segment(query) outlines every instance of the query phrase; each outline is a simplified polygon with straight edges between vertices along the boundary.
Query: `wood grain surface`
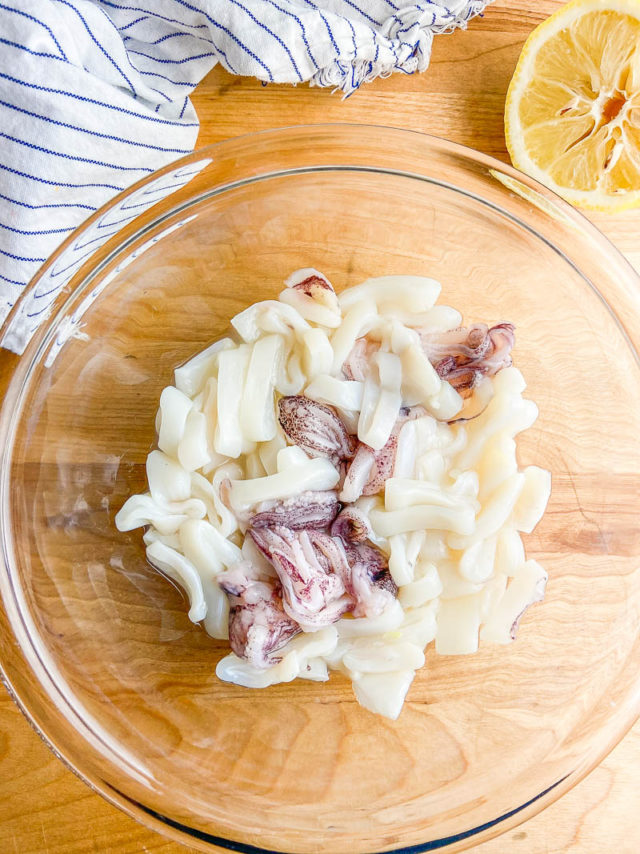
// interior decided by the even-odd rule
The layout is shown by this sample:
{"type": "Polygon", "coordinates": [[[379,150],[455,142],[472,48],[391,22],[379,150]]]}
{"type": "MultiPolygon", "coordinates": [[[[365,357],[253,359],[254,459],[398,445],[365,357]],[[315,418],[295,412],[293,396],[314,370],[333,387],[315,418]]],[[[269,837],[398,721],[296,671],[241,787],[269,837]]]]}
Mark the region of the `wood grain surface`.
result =
{"type": "MultiPolygon", "coordinates": [[[[524,0],[496,0],[483,18],[472,22],[467,32],[436,39],[431,67],[426,74],[409,77],[401,74],[367,85],[346,101],[326,90],[306,87],[267,86],[234,77],[215,69],[197,89],[194,99],[201,122],[199,144],[204,145],[245,133],[292,124],[337,121],[385,124],[428,132],[469,145],[506,161],[502,117],[505,93],[523,41],[534,26],[562,4],[553,0],[540,0],[535,4],[525,4],[524,0]]],[[[0,854],[61,854],[158,852],[176,854],[185,849],[140,826],[90,791],[47,750],[3,690],[0,691],[0,854]]],[[[601,765],[573,790],[541,814],[502,837],[474,848],[474,854],[573,854],[634,854],[640,850],[640,828],[636,815],[640,800],[640,727],[639,723],[601,765]]],[[[612,217],[597,215],[591,218],[640,270],[640,210],[612,217]]],[[[5,385],[17,358],[3,351],[0,355],[0,389],[5,385]]]]}

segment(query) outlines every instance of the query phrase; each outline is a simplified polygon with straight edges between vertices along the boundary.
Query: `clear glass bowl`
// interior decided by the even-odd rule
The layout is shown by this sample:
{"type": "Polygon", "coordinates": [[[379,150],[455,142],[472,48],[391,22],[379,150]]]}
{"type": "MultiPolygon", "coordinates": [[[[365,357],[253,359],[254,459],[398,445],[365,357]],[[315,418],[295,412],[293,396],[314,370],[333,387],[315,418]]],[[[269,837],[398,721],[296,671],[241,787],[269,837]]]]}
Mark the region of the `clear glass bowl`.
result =
{"type": "Polygon", "coordinates": [[[196,848],[301,852],[462,850],[526,819],[571,787],[619,741],[640,711],[640,416],[639,397],[640,282],[627,263],[585,219],[534,182],[489,157],[413,132],[356,126],[320,126],[280,130],[233,140],[196,153],[144,182],[105,208],[65,244],[31,287],[31,295],[107,222],[180,169],[188,183],[135,219],[85,259],[21,358],[2,407],[0,495],[2,536],[0,655],[5,680],[26,714],[57,754],[99,793],[151,827],[196,848]],[[328,684],[292,683],[254,692],[217,681],[214,667],[226,648],[189,623],[182,595],[146,564],[139,531],[119,534],[113,516],[128,495],[145,488],[144,461],[154,441],[154,416],[159,395],[177,365],[222,333],[234,313],[256,300],[277,295],[285,275],[299,266],[318,266],[341,288],[382,273],[428,274],[443,281],[443,300],[463,310],[466,320],[513,321],[517,327],[516,357],[541,416],[518,444],[522,464],[534,462],[553,472],[553,491],[547,514],[525,546],[550,571],[547,598],[526,615],[517,642],[506,648],[487,646],[471,657],[439,657],[430,649],[397,723],[374,716],[357,706],[349,682],[335,673],[328,684]]]}

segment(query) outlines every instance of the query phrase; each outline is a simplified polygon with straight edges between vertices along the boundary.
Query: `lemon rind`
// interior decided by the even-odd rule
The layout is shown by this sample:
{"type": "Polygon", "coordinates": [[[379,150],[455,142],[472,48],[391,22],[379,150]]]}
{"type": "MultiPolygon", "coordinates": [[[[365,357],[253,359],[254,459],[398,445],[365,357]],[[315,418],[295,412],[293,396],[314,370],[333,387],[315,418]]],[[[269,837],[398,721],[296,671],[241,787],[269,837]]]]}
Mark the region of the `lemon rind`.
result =
{"type": "Polygon", "coordinates": [[[640,20],[640,0],[573,0],[544,21],[530,33],[523,47],[507,91],[504,120],[506,145],[513,164],[518,169],[535,179],[572,204],[583,209],[614,213],[640,206],[640,190],[615,194],[611,194],[596,190],[577,190],[556,184],[546,171],[535,164],[527,154],[518,113],[518,108],[526,83],[531,79],[533,67],[539,48],[581,16],[597,11],[611,11],[629,15],[640,20]]]}

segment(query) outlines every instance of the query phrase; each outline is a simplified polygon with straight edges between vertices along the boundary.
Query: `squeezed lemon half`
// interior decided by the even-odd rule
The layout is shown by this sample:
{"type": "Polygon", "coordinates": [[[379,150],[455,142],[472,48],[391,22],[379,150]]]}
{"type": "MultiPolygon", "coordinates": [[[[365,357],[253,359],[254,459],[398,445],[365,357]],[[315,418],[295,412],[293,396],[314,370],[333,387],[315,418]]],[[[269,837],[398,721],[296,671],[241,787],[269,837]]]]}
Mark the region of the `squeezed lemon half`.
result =
{"type": "Polygon", "coordinates": [[[613,211],[640,205],[640,0],[575,0],[559,10],[535,29],[525,44],[508,90],[505,113],[505,131],[508,150],[515,166],[543,183],[575,205],[586,208],[613,211]]]}

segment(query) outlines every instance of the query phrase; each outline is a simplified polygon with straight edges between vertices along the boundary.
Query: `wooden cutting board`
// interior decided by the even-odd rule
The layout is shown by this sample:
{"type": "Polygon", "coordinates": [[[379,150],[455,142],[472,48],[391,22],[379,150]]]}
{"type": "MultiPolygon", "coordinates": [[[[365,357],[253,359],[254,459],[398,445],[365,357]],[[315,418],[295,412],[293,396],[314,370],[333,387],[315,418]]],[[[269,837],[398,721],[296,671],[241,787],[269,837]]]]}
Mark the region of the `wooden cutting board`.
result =
{"type": "MultiPolygon", "coordinates": [[[[435,39],[431,67],[425,74],[413,76],[399,75],[367,85],[346,101],[326,90],[301,86],[263,86],[255,81],[233,77],[216,69],[198,87],[193,99],[201,121],[198,145],[207,145],[236,135],[292,124],[326,122],[377,123],[419,130],[448,138],[508,161],[504,142],[502,114],[507,86],[524,40],[535,25],[561,5],[557,0],[541,0],[527,5],[523,0],[497,0],[481,19],[474,20],[467,31],[435,39]]],[[[136,854],[141,851],[174,854],[186,850],[137,824],[88,789],[48,751],[0,687],[0,854],[136,854]]],[[[640,801],[640,723],[609,756],[577,787],[538,816],[505,835],[473,849],[474,854],[635,854],[640,851],[640,824],[636,816],[640,801]]],[[[640,210],[615,216],[593,215],[592,219],[640,271],[640,210]]],[[[10,354],[0,351],[0,389],[4,387],[17,359],[10,354]]]]}

